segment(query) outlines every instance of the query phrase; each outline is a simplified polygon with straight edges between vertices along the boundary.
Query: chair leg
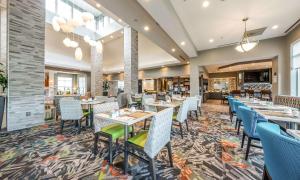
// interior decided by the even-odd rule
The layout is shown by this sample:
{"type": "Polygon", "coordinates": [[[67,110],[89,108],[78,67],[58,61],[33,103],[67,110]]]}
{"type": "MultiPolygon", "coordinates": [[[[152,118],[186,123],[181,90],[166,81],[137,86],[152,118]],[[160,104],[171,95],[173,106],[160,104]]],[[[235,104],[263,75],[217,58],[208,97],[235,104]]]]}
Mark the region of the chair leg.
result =
{"type": "MultiPolygon", "coordinates": [[[[235,129],[237,129],[238,123],[238,118],[236,118],[235,127],[235,129]]],[[[232,117],[232,119],[233,119],[233,118],[232,117]]],[[[231,121],[232,121],[232,120],[231,119],[231,121]]]]}
{"type": "Polygon", "coordinates": [[[78,122],[78,134],[82,133],[81,132],[81,120],[76,121],[78,122]]]}
{"type": "Polygon", "coordinates": [[[243,131],[243,135],[241,144],[241,148],[243,148],[244,142],[244,140],[246,135],[243,131]]]}
{"type": "Polygon", "coordinates": [[[144,130],[146,130],[147,123],[147,119],[145,119],[144,122],[144,130]]]}
{"type": "Polygon", "coordinates": [[[172,166],[173,168],[173,161],[172,157],[171,144],[169,141],[167,144],[168,154],[171,168],[172,166]]]}
{"type": "Polygon", "coordinates": [[[64,133],[63,132],[64,125],[64,121],[62,119],[61,121],[61,127],[60,134],[64,133]]]}
{"type": "Polygon", "coordinates": [[[183,140],[183,132],[182,127],[182,123],[179,123],[180,129],[181,137],[183,140]]]}
{"type": "Polygon", "coordinates": [[[265,165],[264,164],[263,176],[263,180],[272,180],[272,178],[271,178],[265,165]]]}
{"type": "Polygon", "coordinates": [[[124,153],[124,173],[126,176],[128,169],[128,145],[126,141],[125,143],[125,147],[124,150],[125,148],[124,153]]]}
{"type": "Polygon", "coordinates": [[[249,150],[250,150],[251,142],[252,139],[249,137],[248,136],[247,150],[246,151],[245,160],[248,160],[249,150]]]}
{"type": "Polygon", "coordinates": [[[156,170],[155,159],[153,158],[151,158],[149,162],[150,162],[150,170],[152,178],[152,180],[156,180],[156,170]]]}
{"type": "Polygon", "coordinates": [[[187,131],[189,131],[188,124],[188,120],[185,120],[187,129],[187,131]]]}
{"type": "Polygon", "coordinates": [[[198,114],[197,110],[195,111],[196,117],[198,120],[198,114]]]}
{"type": "Polygon", "coordinates": [[[241,124],[241,120],[238,121],[238,126],[237,135],[239,135],[240,131],[241,124]]]}
{"type": "Polygon", "coordinates": [[[111,137],[108,139],[109,143],[108,141],[109,145],[109,151],[108,149],[109,153],[108,155],[109,157],[109,164],[112,164],[112,138],[111,137]]]}
{"type": "Polygon", "coordinates": [[[94,136],[94,155],[96,155],[98,151],[98,137],[99,139],[98,133],[95,133],[94,136]]]}

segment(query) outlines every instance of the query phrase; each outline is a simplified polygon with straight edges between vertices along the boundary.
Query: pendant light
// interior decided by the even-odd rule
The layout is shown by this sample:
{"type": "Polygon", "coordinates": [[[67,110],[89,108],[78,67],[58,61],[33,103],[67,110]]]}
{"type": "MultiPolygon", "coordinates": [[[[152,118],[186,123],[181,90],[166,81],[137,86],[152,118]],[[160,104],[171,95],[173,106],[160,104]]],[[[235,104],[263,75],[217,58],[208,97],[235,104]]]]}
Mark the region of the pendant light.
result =
{"type": "Polygon", "coordinates": [[[246,22],[247,24],[248,18],[245,18],[242,20],[245,24],[245,28],[242,40],[239,44],[235,49],[240,52],[245,53],[243,52],[247,52],[251,50],[255,47],[257,46],[258,42],[259,41],[250,41],[248,36],[246,22]]]}

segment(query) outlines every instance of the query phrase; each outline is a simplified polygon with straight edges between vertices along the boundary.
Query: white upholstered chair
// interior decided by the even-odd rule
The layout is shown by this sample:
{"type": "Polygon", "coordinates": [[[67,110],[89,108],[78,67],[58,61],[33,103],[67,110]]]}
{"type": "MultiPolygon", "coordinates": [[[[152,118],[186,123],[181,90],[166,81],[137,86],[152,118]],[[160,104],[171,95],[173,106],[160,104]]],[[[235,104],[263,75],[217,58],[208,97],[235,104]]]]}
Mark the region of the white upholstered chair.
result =
{"type": "Polygon", "coordinates": [[[186,100],[189,101],[189,106],[188,111],[192,112],[190,113],[195,112],[197,119],[198,117],[198,98],[196,97],[187,97],[186,100]]]}
{"type": "Polygon", "coordinates": [[[83,112],[80,100],[76,100],[72,98],[61,98],[59,102],[60,105],[59,105],[61,116],[61,134],[63,131],[64,125],[64,121],[74,121],[78,123],[78,133],[80,133],[81,129],[81,120],[82,120],[87,117],[85,115],[83,112]]]}
{"type": "Polygon", "coordinates": [[[149,131],[144,131],[139,133],[126,141],[125,144],[125,173],[127,173],[128,159],[128,155],[133,155],[138,158],[143,160],[149,162],[152,179],[156,180],[156,173],[155,158],[158,153],[167,145],[170,163],[173,168],[171,148],[170,139],[172,122],[173,108],[167,108],[157,113],[153,118],[150,127],[149,131]],[[142,153],[146,155],[147,159],[145,159],[140,155],[135,153],[135,150],[142,153]]]}
{"type": "Polygon", "coordinates": [[[183,139],[183,134],[182,125],[185,121],[187,127],[187,131],[188,131],[188,127],[187,116],[189,108],[189,100],[184,100],[179,109],[178,113],[173,116],[173,120],[179,122],[179,124],[181,136],[183,139]]]}
{"type": "MultiPolygon", "coordinates": [[[[94,121],[95,131],[94,136],[95,134],[94,143],[94,154],[96,155],[98,151],[98,144],[99,136],[101,137],[105,137],[109,146],[109,152],[108,157],[109,163],[113,163],[112,162],[113,157],[112,150],[113,141],[117,141],[120,137],[123,137],[124,133],[124,126],[120,124],[116,123],[114,123],[111,121],[106,119],[102,119],[97,117],[96,114],[101,113],[110,112],[115,110],[119,110],[119,106],[117,102],[107,102],[109,103],[98,104],[94,106],[94,121]]],[[[129,128],[129,132],[132,132],[132,128],[129,128]]]]}

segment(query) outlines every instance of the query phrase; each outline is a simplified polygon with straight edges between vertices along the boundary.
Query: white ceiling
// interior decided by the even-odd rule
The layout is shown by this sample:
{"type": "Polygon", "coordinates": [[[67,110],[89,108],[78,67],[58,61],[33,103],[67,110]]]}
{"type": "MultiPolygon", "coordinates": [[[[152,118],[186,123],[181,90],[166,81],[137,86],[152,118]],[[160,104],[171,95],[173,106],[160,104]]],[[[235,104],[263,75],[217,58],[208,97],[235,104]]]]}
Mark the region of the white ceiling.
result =
{"type": "Polygon", "coordinates": [[[219,73],[230,72],[234,72],[246,70],[250,70],[267,69],[272,68],[272,62],[271,60],[269,61],[261,61],[251,62],[247,62],[240,64],[232,64],[232,66],[229,66],[225,68],[219,69],[219,67],[225,66],[230,64],[211,65],[205,66],[205,67],[209,74],[210,73],[219,73]]]}
{"type": "MultiPolygon", "coordinates": [[[[198,51],[207,49],[216,48],[220,46],[237,42],[241,40],[244,26],[241,20],[245,17],[249,17],[248,25],[248,30],[259,29],[257,28],[267,27],[266,31],[261,35],[255,37],[255,40],[267,39],[284,35],[284,31],[288,29],[300,16],[300,4],[299,0],[217,0],[209,0],[211,5],[207,8],[202,7],[203,0],[169,0],[170,4],[173,8],[168,7],[168,8],[161,9],[162,0],[138,0],[141,5],[146,9],[161,26],[177,43],[183,41],[182,38],[184,38],[183,33],[186,34],[187,43],[190,39],[198,51]],[[178,28],[171,23],[163,24],[159,23],[169,21],[174,22],[174,18],[178,18],[181,22],[182,28],[178,28]],[[279,25],[278,29],[274,30],[270,27],[274,25],[279,25]],[[215,39],[213,43],[208,42],[211,38],[215,39]],[[172,18],[165,14],[173,14],[172,18]],[[177,32],[173,33],[175,29],[177,32]]],[[[183,49],[187,54],[192,50],[183,49]]]]}
{"type": "MultiPolygon", "coordinates": [[[[139,69],[151,68],[156,67],[160,67],[164,65],[170,65],[179,64],[180,62],[155,44],[139,32],[139,39],[138,43],[139,53],[138,52],[139,58],[139,69]]],[[[107,37],[104,42],[103,50],[104,54],[103,61],[103,67],[104,73],[120,72],[124,70],[124,62],[123,64],[124,59],[123,52],[124,52],[123,47],[124,49],[123,42],[123,36],[121,36],[121,32],[115,32],[113,39],[109,40],[110,37],[107,37]],[[119,35],[116,34],[119,33],[119,35]]]]}

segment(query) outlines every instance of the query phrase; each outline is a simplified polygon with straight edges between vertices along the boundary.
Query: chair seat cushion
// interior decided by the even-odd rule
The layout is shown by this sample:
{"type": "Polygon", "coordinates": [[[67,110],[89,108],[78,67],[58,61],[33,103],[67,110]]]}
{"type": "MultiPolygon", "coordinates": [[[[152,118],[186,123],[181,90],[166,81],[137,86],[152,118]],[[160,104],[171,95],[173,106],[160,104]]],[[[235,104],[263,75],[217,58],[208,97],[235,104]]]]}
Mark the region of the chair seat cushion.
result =
{"type": "Polygon", "coordinates": [[[83,112],[83,116],[87,116],[91,113],[88,112],[83,112]]]}
{"type": "Polygon", "coordinates": [[[177,113],[173,113],[172,119],[175,120],[176,120],[177,117],[177,113]]]}
{"type": "Polygon", "coordinates": [[[139,146],[142,147],[144,147],[145,144],[147,139],[148,133],[148,131],[144,131],[139,133],[133,137],[128,139],[129,142],[139,146]]]}
{"type": "MultiPolygon", "coordinates": [[[[124,126],[120,124],[113,124],[102,128],[101,131],[112,136],[112,140],[113,138],[114,140],[123,136],[124,136],[124,126]]],[[[129,127],[128,130],[128,132],[132,132],[132,127],[129,127]]]]}

